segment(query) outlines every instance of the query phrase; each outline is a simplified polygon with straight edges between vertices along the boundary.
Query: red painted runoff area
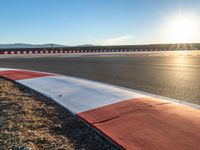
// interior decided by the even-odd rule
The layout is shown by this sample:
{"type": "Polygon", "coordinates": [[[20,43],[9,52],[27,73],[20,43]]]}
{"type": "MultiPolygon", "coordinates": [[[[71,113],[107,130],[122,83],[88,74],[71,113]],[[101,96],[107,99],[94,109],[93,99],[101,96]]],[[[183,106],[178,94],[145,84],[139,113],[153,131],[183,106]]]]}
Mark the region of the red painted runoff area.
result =
{"type": "Polygon", "coordinates": [[[103,133],[120,146],[125,149],[136,150],[200,150],[200,111],[191,107],[178,104],[171,102],[156,99],[152,98],[139,98],[137,99],[133,99],[120,102],[84,112],[78,114],[78,116],[103,133]]]}
{"type": "Polygon", "coordinates": [[[53,76],[53,74],[44,73],[36,72],[27,71],[19,70],[8,70],[4,71],[0,71],[0,76],[13,80],[21,80],[35,78],[43,77],[48,76],[53,76]]]}

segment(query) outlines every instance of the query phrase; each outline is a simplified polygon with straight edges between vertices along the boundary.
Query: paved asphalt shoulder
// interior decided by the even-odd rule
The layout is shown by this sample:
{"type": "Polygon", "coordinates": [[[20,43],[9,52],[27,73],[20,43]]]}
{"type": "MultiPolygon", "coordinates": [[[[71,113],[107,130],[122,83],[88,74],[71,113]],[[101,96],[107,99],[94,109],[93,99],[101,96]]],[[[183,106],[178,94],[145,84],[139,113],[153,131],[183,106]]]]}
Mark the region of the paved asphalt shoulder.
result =
{"type": "Polygon", "coordinates": [[[116,55],[112,57],[103,56],[101,57],[97,56],[71,57],[62,57],[58,56],[54,57],[50,57],[24,58],[6,58],[0,59],[0,67],[13,68],[26,69],[42,71],[74,76],[103,82],[130,88],[164,96],[168,97],[200,104],[200,81],[199,77],[200,71],[200,55],[191,55],[188,52],[187,55],[182,54],[178,55],[173,53],[169,55],[167,53],[160,55],[126,55],[116,55]]]}

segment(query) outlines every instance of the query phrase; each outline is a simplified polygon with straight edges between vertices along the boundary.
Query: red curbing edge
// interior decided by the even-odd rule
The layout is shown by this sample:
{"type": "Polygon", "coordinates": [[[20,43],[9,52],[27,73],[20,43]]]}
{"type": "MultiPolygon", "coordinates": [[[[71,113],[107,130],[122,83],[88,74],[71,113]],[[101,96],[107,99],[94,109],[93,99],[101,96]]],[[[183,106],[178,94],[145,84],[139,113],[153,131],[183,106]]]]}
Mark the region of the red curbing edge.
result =
{"type": "Polygon", "coordinates": [[[41,77],[50,76],[54,76],[54,74],[45,73],[37,72],[26,71],[20,70],[8,70],[4,71],[0,71],[0,76],[13,80],[20,80],[29,79],[41,77]]]}
{"type": "Polygon", "coordinates": [[[129,100],[106,106],[78,114],[77,115],[107,136],[125,149],[141,150],[167,150],[171,149],[180,150],[196,150],[200,149],[200,144],[199,146],[200,138],[200,111],[187,106],[177,105],[173,103],[160,101],[162,100],[148,98],[144,98],[140,99],[135,99],[129,100]]]}

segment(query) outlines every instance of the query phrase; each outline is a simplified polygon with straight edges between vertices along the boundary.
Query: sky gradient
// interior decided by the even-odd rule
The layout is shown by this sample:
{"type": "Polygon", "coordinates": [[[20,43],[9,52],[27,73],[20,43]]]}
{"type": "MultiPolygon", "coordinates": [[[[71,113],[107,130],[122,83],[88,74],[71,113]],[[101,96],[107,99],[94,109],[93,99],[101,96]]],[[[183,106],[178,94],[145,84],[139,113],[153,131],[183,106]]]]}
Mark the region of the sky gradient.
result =
{"type": "MultiPolygon", "coordinates": [[[[165,35],[166,25],[168,21],[172,16],[176,16],[178,13],[191,14],[195,15],[198,19],[200,12],[200,0],[137,0],[139,1],[131,0],[0,0],[0,44],[11,43],[28,43],[32,44],[55,43],[67,45],[77,45],[88,44],[103,45],[136,44],[165,43],[170,43],[165,35]]],[[[200,34],[199,37],[191,42],[200,42],[200,34]]]]}

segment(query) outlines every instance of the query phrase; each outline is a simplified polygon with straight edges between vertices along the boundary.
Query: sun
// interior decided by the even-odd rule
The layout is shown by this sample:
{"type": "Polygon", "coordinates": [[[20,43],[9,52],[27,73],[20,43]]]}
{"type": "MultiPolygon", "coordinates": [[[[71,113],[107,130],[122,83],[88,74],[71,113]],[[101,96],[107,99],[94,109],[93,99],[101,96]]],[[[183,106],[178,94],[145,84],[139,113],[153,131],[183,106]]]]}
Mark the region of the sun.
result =
{"type": "Polygon", "coordinates": [[[174,43],[191,43],[197,41],[199,36],[200,30],[199,22],[197,18],[191,15],[180,15],[173,17],[168,21],[167,26],[167,37],[169,42],[174,43]]]}

